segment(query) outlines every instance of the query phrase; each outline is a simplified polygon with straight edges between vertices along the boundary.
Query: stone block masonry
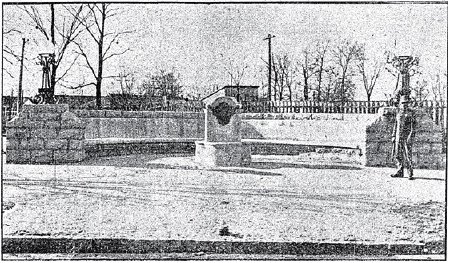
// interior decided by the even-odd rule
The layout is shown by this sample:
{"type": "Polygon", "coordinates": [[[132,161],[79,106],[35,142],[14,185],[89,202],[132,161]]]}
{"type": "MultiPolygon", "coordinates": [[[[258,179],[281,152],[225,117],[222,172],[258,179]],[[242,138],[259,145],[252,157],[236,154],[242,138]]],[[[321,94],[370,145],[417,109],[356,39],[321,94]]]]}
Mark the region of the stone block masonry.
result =
{"type": "MultiPolygon", "coordinates": [[[[178,147],[177,152],[193,152],[194,141],[203,139],[205,133],[204,112],[198,112],[111,111],[99,110],[71,110],[79,119],[72,121],[51,120],[54,116],[52,111],[47,112],[29,109],[21,113],[22,117],[15,120],[16,128],[7,130],[10,158],[21,155],[25,161],[38,154],[30,151],[46,149],[48,144],[45,138],[31,136],[31,131],[35,135],[41,136],[47,134],[49,129],[59,130],[56,134],[57,139],[67,140],[68,151],[87,148],[87,152],[99,156],[128,154],[131,150],[141,152],[157,152],[161,150],[157,144],[148,141],[136,143],[116,143],[91,147],[88,141],[115,139],[137,139],[170,141],[172,146],[176,144],[173,139],[189,140],[178,147]],[[50,118],[44,123],[35,116],[50,118]],[[82,137],[89,140],[86,142],[78,139],[82,137]],[[81,131],[82,126],[87,123],[86,129],[81,131]],[[21,149],[27,149],[25,154],[21,149]]],[[[242,121],[241,126],[242,140],[257,140],[259,144],[250,146],[256,152],[287,154],[303,151],[298,145],[311,146],[342,147],[360,151],[358,162],[370,166],[394,166],[391,156],[392,147],[391,136],[393,125],[393,118],[389,117],[389,109],[383,108],[387,111],[377,114],[298,113],[249,113],[241,114],[242,121]],[[277,143],[282,141],[283,145],[277,143]]],[[[417,129],[413,147],[413,163],[415,168],[430,169],[445,169],[446,159],[444,152],[443,131],[423,112],[418,121],[420,125],[417,129]]],[[[67,159],[77,159],[76,155],[66,152],[67,159]]],[[[62,155],[58,151],[57,160],[62,155]]],[[[55,149],[47,149],[52,150],[55,159],[55,149]]],[[[66,108],[58,114],[66,112],[66,108]]]]}
{"type": "MultiPolygon", "coordinates": [[[[413,142],[412,155],[413,167],[421,169],[433,169],[442,170],[446,168],[446,155],[442,149],[442,131],[425,112],[418,110],[416,112],[418,126],[416,128],[416,133],[413,142]]],[[[395,121],[395,108],[381,108],[378,119],[366,127],[365,165],[368,166],[394,167],[395,165],[392,155],[392,150],[393,146],[391,141],[392,133],[395,121]]]]}
{"type": "Polygon", "coordinates": [[[7,123],[7,150],[6,159],[7,163],[40,163],[44,164],[63,163],[77,162],[81,161],[86,157],[85,148],[85,133],[86,123],[79,118],[73,113],[69,111],[68,105],[64,104],[56,104],[54,105],[24,105],[23,111],[18,114],[14,119],[7,123]]]}

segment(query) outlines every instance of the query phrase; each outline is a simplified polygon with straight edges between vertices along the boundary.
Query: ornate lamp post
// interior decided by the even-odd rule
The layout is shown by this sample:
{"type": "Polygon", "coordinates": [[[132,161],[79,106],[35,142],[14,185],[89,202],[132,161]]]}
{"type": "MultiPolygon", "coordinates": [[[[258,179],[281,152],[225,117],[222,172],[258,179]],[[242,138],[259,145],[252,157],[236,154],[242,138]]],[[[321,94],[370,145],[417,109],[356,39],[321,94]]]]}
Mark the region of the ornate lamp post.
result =
{"type": "Polygon", "coordinates": [[[391,59],[388,58],[388,63],[389,63],[400,72],[402,79],[402,86],[399,95],[404,95],[408,97],[408,100],[411,93],[410,84],[411,69],[419,64],[419,59],[418,57],[406,56],[395,56],[391,59]]]}
{"type": "Polygon", "coordinates": [[[55,53],[40,53],[39,56],[39,63],[42,67],[42,84],[40,89],[38,89],[38,94],[34,97],[33,102],[36,104],[51,104],[55,103],[54,94],[54,89],[51,84],[51,67],[55,61],[55,53]]]}

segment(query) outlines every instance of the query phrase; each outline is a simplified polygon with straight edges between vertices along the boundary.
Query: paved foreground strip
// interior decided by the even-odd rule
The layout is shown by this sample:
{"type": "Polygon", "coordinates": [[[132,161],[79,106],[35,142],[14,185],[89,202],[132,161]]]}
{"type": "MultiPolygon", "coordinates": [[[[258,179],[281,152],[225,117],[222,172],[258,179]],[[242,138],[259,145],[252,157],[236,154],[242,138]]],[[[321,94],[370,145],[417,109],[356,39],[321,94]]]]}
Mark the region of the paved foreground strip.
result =
{"type": "Polygon", "coordinates": [[[445,252],[443,242],[445,238],[445,171],[416,170],[416,180],[396,179],[388,177],[393,169],[363,167],[349,163],[325,162],[318,160],[306,160],[300,156],[254,156],[252,164],[246,167],[206,169],[192,162],[192,156],[133,155],[90,160],[77,165],[5,165],[3,177],[3,222],[4,253],[78,253],[87,254],[122,253],[141,254],[150,251],[157,253],[208,253],[212,254],[231,253],[286,254],[299,255],[329,251],[345,255],[370,255],[374,253],[378,256],[441,254],[445,252]]]}
{"type": "Polygon", "coordinates": [[[3,254],[3,259],[6,260],[417,260],[442,261],[446,259],[444,255],[392,255],[388,256],[378,255],[371,255],[367,256],[363,255],[297,255],[275,254],[215,254],[198,252],[200,253],[158,253],[140,254],[124,253],[120,254],[114,253],[94,253],[78,254],[74,253],[68,254],[3,254]]]}
{"type": "Polygon", "coordinates": [[[225,254],[276,254],[299,255],[377,255],[387,256],[396,255],[417,255],[442,253],[443,252],[435,249],[443,244],[432,243],[423,245],[407,244],[394,244],[390,245],[384,244],[338,243],[320,243],[306,242],[302,243],[290,242],[250,242],[208,241],[180,240],[141,240],[119,239],[78,239],[56,238],[4,238],[2,249],[3,253],[93,253],[129,253],[134,254],[157,253],[202,253],[225,254]]]}

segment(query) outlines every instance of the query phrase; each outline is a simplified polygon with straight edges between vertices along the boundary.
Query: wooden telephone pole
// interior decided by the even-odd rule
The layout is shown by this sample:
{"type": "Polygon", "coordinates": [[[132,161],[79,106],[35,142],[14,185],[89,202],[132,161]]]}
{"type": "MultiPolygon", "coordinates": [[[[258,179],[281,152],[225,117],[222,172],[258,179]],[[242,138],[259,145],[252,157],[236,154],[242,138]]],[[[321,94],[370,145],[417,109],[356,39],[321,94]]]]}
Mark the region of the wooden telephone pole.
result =
{"type": "Polygon", "coordinates": [[[272,64],[271,59],[272,61],[271,46],[271,39],[275,37],[274,35],[268,34],[268,36],[262,40],[268,40],[268,66],[269,70],[268,79],[268,97],[270,102],[272,100],[271,91],[271,74],[272,69],[271,64],[272,64]]]}
{"type": "Polygon", "coordinates": [[[23,91],[22,87],[23,79],[23,68],[24,56],[24,52],[26,40],[25,38],[22,38],[22,50],[20,68],[19,82],[18,93],[18,110],[19,112],[22,108],[23,98],[23,91]]]}

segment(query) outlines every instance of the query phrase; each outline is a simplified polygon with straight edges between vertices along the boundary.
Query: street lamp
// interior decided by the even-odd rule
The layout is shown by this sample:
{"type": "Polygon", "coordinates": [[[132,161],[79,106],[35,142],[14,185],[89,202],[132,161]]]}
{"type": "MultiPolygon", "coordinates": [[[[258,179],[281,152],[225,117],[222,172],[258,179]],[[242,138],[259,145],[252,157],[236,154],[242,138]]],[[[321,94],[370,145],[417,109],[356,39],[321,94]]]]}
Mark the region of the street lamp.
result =
{"type": "Polygon", "coordinates": [[[401,73],[402,79],[402,87],[400,92],[402,96],[403,95],[409,96],[411,92],[410,87],[410,81],[411,71],[413,67],[418,65],[419,63],[419,59],[418,57],[406,56],[395,56],[392,58],[388,57],[388,61],[387,62],[389,63],[401,73]]]}
{"type": "Polygon", "coordinates": [[[36,104],[51,104],[55,103],[54,94],[54,87],[52,87],[51,78],[51,74],[52,66],[55,61],[55,53],[39,53],[39,60],[38,64],[42,66],[42,84],[40,89],[38,89],[38,94],[34,97],[33,102],[36,104]]]}

